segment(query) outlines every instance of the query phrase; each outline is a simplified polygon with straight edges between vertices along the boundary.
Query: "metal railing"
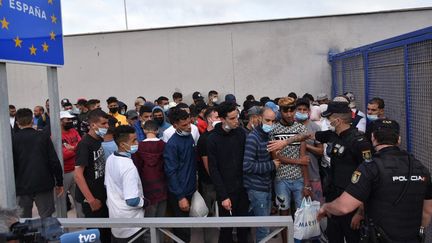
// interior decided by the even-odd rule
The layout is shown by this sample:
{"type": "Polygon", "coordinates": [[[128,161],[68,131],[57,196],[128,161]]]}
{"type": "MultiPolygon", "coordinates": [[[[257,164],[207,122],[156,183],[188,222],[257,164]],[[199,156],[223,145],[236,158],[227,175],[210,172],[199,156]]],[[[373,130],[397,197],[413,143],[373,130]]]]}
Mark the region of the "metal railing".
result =
{"type": "Polygon", "coordinates": [[[128,228],[139,227],[146,228],[150,231],[151,243],[155,243],[159,242],[157,232],[160,231],[178,243],[183,243],[183,241],[166,229],[171,228],[204,228],[245,227],[271,227],[273,231],[265,238],[260,243],[266,242],[286,228],[287,230],[287,238],[289,243],[294,243],[293,232],[293,221],[291,216],[269,216],[267,217],[215,217],[195,218],[189,217],[183,218],[175,217],[151,218],[131,218],[126,219],[114,218],[58,218],[58,219],[64,228],[128,228]]]}

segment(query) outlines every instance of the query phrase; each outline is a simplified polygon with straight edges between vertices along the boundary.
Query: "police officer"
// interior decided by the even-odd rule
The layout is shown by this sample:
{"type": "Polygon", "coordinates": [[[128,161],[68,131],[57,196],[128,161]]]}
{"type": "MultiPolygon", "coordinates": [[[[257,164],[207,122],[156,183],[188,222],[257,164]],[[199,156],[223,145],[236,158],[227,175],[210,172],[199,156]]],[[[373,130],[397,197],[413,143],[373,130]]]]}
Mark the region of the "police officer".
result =
{"type": "MultiPolygon", "coordinates": [[[[351,126],[352,120],[352,114],[347,102],[333,101],[329,103],[326,111],[321,114],[326,118],[329,127],[329,131],[323,131],[312,134],[317,141],[328,144],[326,152],[330,158],[331,167],[330,168],[329,178],[325,178],[323,188],[324,195],[326,199],[326,202],[330,202],[341,195],[349,184],[352,174],[359,165],[365,160],[370,160],[372,156],[371,153],[372,146],[364,136],[356,127],[351,126]]],[[[327,235],[330,243],[355,243],[359,242],[360,236],[358,229],[360,228],[360,223],[363,218],[363,208],[359,206],[357,211],[353,211],[346,215],[329,217],[327,224],[327,235]]]]}
{"type": "Polygon", "coordinates": [[[361,242],[419,242],[419,228],[428,226],[432,213],[432,186],[429,172],[419,161],[397,146],[400,142],[399,125],[395,121],[384,119],[376,123],[375,128],[372,132],[372,142],[377,152],[370,160],[366,160],[352,174],[350,184],[339,198],[330,203],[323,204],[319,212],[318,219],[326,215],[344,215],[350,213],[364,203],[365,213],[365,220],[367,228],[368,238],[361,242]]]}

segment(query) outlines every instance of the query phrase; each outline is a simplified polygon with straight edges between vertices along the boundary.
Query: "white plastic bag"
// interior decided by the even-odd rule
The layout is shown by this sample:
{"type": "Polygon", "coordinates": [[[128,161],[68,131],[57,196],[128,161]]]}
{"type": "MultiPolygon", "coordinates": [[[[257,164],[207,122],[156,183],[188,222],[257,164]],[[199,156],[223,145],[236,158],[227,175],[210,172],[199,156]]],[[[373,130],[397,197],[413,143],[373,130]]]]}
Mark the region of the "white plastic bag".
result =
{"type": "Polygon", "coordinates": [[[317,215],[320,208],[320,201],[312,201],[310,197],[307,198],[303,198],[301,206],[295,213],[294,228],[294,238],[300,240],[304,240],[319,236],[321,234],[320,229],[319,223],[317,219],[317,215]]]}
{"type": "Polygon", "coordinates": [[[207,217],[208,213],[209,213],[209,209],[208,209],[204,200],[200,193],[197,190],[193,195],[191,201],[191,203],[189,215],[191,217],[207,217]]]}

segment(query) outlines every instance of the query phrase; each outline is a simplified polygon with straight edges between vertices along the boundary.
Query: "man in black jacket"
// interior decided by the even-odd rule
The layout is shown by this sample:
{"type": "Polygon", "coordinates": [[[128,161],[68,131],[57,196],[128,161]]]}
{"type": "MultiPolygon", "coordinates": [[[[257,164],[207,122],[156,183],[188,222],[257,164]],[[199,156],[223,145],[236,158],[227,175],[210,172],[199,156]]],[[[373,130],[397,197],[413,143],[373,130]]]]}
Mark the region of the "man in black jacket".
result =
{"type": "MultiPolygon", "coordinates": [[[[235,104],[228,103],[224,102],[217,107],[218,114],[222,122],[216,125],[213,132],[209,136],[207,142],[207,147],[210,176],[215,186],[218,201],[220,210],[219,212],[220,216],[247,216],[249,203],[247,195],[243,185],[243,160],[246,135],[244,129],[239,126],[239,113],[235,104]]],[[[232,228],[220,228],[219,242],[228,243],[233,242],[232,235],[232,228]]],[[[237,228],[238,242],[247,242],[248,232],[247,228],[237,228]]]]}
{"type": "Polygon", "coordinates": [[[23,209],[23,213],[22,217],[27,218],[32,218],[32,213],[33,201],[36,204],[40,218],[49,217],[53,214],[55,210],[53,192],[54,187],[58,197],[63,194],[63,171],[60,162],[56,153],[52,142],[48,134],[32,128],[33,122],[33,114],[30,109],[24,108],[17,111],[16,116],[16,120],[20,129],[13,137],[13,152],[16,192],[18,205],[23,209]]]}

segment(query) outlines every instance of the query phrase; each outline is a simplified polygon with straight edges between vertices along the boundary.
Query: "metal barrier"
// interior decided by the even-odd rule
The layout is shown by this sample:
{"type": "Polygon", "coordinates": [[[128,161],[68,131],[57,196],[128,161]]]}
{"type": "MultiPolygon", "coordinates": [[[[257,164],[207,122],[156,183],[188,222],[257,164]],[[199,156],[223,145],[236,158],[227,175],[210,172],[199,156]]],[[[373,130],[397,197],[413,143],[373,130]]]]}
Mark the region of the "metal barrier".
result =
{"type": "Polygon", "coordinates": [[[175,218],[166,217],[162,218],[135,218],[129,219],[107,218],[58,218],[58,219],[64,228],[121,228],[138,227],[147,228],[150,230],[151,242],[154,243],[159,242],[157,238],[158,236],[157,231],[160,231],[178,243],[183,243],[183,241],[166,229],[169,228],[204,228],[245,227],[274,227],[273,231],[264,239],[260,243],[266,242],[286,228],[287,228],[287,238],[289,243],[294,243],[293,232],[293,221],[291,216],[270,216],[266,217],[217,217],[195,218],[190,217],[182,218],[177,217],[175,218]]]}
{"type": "MultiPolygon", "coordinates": [[[[401,147],[412,153],[431,171],[432,166],[432,113],[432,27],[422,29],[337,54],[329,54],[329,61],[332,67],[332,91],[335,96],[351,90],[356,96],[358,108],[365,111],[369,99],[376,97],[384,98],[386,116],[399,122],[401,130],[402,142],[401,147]]],[[[432,228],[428,227],[428,242],[432,241],[432,228]]]]}

